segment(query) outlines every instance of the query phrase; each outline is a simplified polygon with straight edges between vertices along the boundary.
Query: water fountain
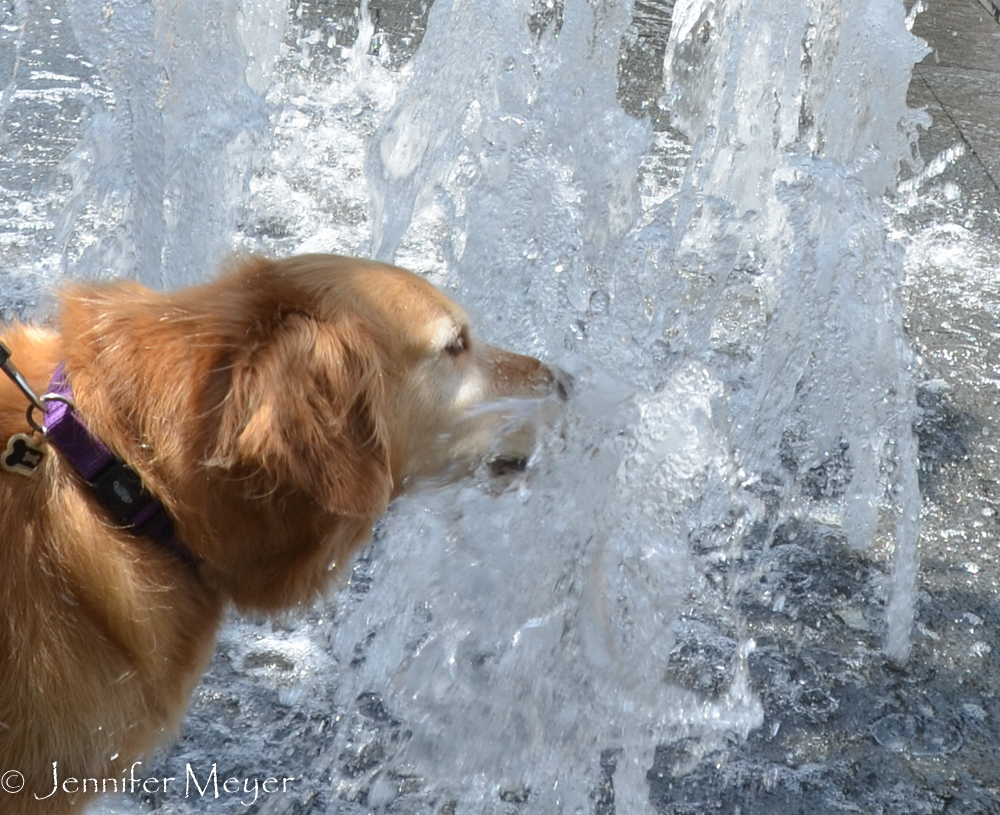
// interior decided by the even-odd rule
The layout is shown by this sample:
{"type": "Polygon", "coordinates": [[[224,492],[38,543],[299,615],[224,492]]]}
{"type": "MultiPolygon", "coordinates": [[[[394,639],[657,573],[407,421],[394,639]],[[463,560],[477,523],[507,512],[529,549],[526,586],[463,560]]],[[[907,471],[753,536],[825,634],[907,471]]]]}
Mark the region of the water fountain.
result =
{"type": "MultiPolygon", "coordinates": [[[[722,214],[707,226],[723,240],[739,222],[731,255],[716,266],[720,290],[731,285],[735,269],[764,278],[753,286],[763,295],[751,307],[768,328],[739,350],[753,358],[749,367],[741,358],[736,375],[743,381],[732,439],[750,472],[768,470],[784,440],[799,477],[844,455],[842,486],[828,485],[830,493],[841,492],[842,529],[850,545],[863,549],[874,541],[881,516],[895,516],[895,572],[886,649],[892,658],[905,663],[912,620],[919,509],[916,447],[910,428],[914,420],[913,362],[902,333],[902,312],[895,292],[903,277],[901,253],[886,242],[880,201],[894,186],[902,161],[914,161],[917,123],[928,122],[906,106],[907,80],[897,70],[922,58],[925,48],[906,32],[913,24],[897,3],[867,8],[864,13],[845,4],[815,4],[796,11],[746,2],[737,6],[684,4],[675,9],[675,57],[667,64],[668,106],[694,145],[674,230],[681,244],[693,232],[704,246],[706,234],[693,210],[708,207],[722,214]],[[838,77],[858,77],[857,84],[840,82],[838,77]],[[800,426],[810,438],[794,438],[800,426]],[[842,126],[846,115],[855,127],[842,126]]],[[[709,333],[727,308],[725,294],[709,304],[709,333]]],[[[712,336],[693,336],[693,348],[713,347],[712,336]]]]}
{"type": "Polygon", "coordinates": [[[252,172],[255,143],[269,134],[268,112],[264,102],[286,17],[274,4],[229,2],[223,5],[123,3],[108,4],[72,0],[67,7],[77,43],[93,62],[108,91],[89,117],[85,136],[64,164],[74,186],[58,226],[68,272],[85,277],[126,274],[156,287],[176,286],[204,280],[232,250],[235,221],[252,172]]]}
{"type": "MultiPolygon", "coordinates": [[[[758,577],[753,559],[796,523],[864,550],[876,541],[895,550],[884,653],[904,665],[912,622],[918,513],[912,360],[901,330],[901,253],[888,242],[879,203],[912,151],[917,116],[904,103],[910,67],[923,53],[898,2],[822,0],[797,5],[748,0],[678,1],[667,50],[664,105],[689,148],[622,111],[615,96],[622,43],[635,36],[630,3],[435,2],[423,42],[402,73],[390,73],[369,56],[369,11],[362,4],[360,35],[344,61],[316,56],[343,48],[313,29],[283,39],[285,19],[263,2],[145,4],[67,0],[73,31],[98,80],[80,142],[62,166],[72,181],[57,229],[68,274],[129,274],[157,286],[197,281],[230,249],[360,251],[416,268],[468,305],[488,339],[558,361],[575,375],[578,390],[559,428],[544,439],[526,475],[504,490],[480,484],[407,498],[389,512],[347,586],[302,623],[263,633],[256,622],[233,622],[221,648],[239,696],[274,692],[278,710],[297,709],[310,726],[246,719],[233,726],[290,732],[279,755],[326,780],[319,798],[359,807],[466,812],[545,812],[648,811],[654,751],[666,744],[680,768],[761,727],[765,711],[748,674],[755,646],[738,599],[758,577]],[[641,184],[645,165],[667,149],[687,167],[676,180],[641,184]],[[677,658],[687,647],[707,656],[692,669],[677,658]],[[319,758],[294,758],[305,741],[319,758]]],[[[272,749],[268,734],[229,755],[272,749]]],[[[195,737],[182,754],[218,757],[195,737]]]]}
{"type": "MultiPolygon", "coordinates": [[[[681,597],[693,578],[688,543],[737,562],[748,535],[766,535],[793,516],[823,524],[862,549],[893,524],[896,556],[885,648],[892,659],[905,663],[909,647],[918,516],[911,366],[895,291],[902,275],[901,255],[887,243],[879,202],[912,152],[917,117],[905,104],[907,66],[923,55],[897,3],[859,9],[833,2],[790,9],[747,3],[678,3],[667,53],[667,108],[693,143],[687,172],[677,193],[640,215],[636,169],[652,135],[615,106],[616,57],[630,18],[627,9],[579,4],[563,7],[559,30],[533,35],[521,24],[533,8],[435,7],[410,80],[369,146],[366,170],[373,189],[373,251],[386,259],[441,256],[436,275],[489,320],[489,333],[517,343],[527,328],[535,351],[579,364],[580,404],[602,404],[601,413],[576,418],[518,493],[498,497],[467,494],[437,513],[457,519],[407,533],[408,519],[392,525],[386,541],[407,540],[402,554],[379,549],[380,580],[395,580],[393,596],[428,609],[404,649],[398,616],[378,610],[376,595],[357,615],[377,641],[391,620],[396,648],[350,692],[378,686],[377,673],[394,675],[388,693],[425,734],[406,755],[424,776],[441,764],[465,774],[461,786],[479,796],[492,767],[534,792],[537,811],[582,809],[590,790],[573,780],[594,775],[601,750],[619,750],[614,798],[623,811],[641,811],[652,743],[698,737],[702,751],[760,724],[760,706],[746,688],[745,659],[752,644],[735,618],[725,632],[732,637],[729,689],[712,703],[678,694],[666,668],[681,597]],[[514,30],[517,36],[484,42],[470,34],[489,18],[488,32],[514,30]],[[453,541],[443,562],[421,543],[428,537],[453,541]],[[515,608],[487,601],[507,586],[524,599],[515,608]],[[815,496],[802,486],[821,469],[829,471],[815,496]],[[476,525],[498,514],[504,524],[485,535],[476,525]],[[505,689],[484,699],[483,686],[505,689]],[[856,85],[832,79],[864,76],[856,85]]],[[[363,638],[349,621],[332,638],[339,648],[363,638]]],[[[727,591],[735,597],[742,578],[734,568],[727,591]]]]}

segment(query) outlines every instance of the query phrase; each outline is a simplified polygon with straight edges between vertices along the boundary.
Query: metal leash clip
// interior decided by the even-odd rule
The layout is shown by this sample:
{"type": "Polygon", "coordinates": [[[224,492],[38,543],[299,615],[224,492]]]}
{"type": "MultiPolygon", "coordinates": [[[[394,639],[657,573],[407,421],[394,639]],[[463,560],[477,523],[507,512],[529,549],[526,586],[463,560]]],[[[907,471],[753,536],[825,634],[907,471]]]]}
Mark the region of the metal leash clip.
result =
{"type": "MultiPolygon", "coordinates": [[[[10,360],[12,353],[6,345],[0,342],[0,369],[7,375],[29,400],[33,407],[45,412],[45,403],[35,392],[21,373],[10,360]]],[[[33,427],[37,427],[30,417],[31,410],[29,407],[29,422],[33,427]]]]}
{"type": "MultiPolygon", "coordinates": [[[[29,435],[21,433],[16,433],[8,439],[6,447],[0,455],[0,469],[28,476],[33,476],[41,463],[44,453],[44,447],[29,435]]],[[[27,421],[34,431],[44,434],[44,429],[34,421],[33,412],[36,408],[45,413],[45,400],[38,396],[21,373],[10,360],[11,350],[0,341],[0,368],[27,398],[30,402],[27,412],[27,421]]]]}

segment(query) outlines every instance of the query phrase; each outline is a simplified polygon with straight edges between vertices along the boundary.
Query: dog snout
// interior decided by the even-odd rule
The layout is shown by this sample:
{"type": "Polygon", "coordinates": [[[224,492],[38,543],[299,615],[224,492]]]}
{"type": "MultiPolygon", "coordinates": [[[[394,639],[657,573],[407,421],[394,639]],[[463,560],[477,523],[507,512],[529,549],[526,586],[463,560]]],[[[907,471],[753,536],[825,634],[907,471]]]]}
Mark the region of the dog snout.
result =
{"type": "Polygon", "coordinates": [[[557,366],[539,363],[539,369],[544,381],[543,387],[546,396],[555,395],[563,402],[568,400],[573,391],[574,381],[571,375],[557,366]]]}
{"type": "Polygon", "coordinates": [[[552,390],[559,399],[564,402],[568,400],[573,390],[574,382],[572,376],[557,366],[547,366],[552,378],[552,390]]]}
{"type": "Polygon", "coordinates": [[[545,364],[535,357],[512,353],[487,345],[486,354],[487,364],[492,373],[492,396],[516,396],[532,398],[546,398],[554,395],[561,401],[566,402],[573,391],[574,384],[573,377],[558,366],[545,364]]]}

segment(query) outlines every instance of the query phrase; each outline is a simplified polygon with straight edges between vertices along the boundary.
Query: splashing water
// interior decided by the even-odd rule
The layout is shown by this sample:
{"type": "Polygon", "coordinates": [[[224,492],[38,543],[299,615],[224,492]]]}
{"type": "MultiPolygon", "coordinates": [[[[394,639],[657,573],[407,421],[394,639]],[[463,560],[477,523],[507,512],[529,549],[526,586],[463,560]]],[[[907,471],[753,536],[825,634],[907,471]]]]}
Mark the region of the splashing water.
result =
{"type": "Polygon", "coordinates": [[[90,117],[85,137],[65,163],[74,187],[58,227],[68,269],[83,277],[126,274],[152,286],[176,286],[204,280],[232,250],[236,214],[251,171],[254,144],[270,129],[263,96],[271,80],[270,72],[286,18],[280,7],[264,2],[227,2],[222,4],[125,2],[110,4],[88,0],[68,0],[75,37],[96,66],[109,91],[104,105],[90,117]]]}
{"type": "Polygon", "coordinates": [[[918,514],[911,369],[895,290],[903,274],[897,250],[886,240],[880,204],[912,146],[916,117],[904,104],[910,66],[923,54],[896,0],[818,0],[794,5],[751,0],[684,0],[676,5],[665,67],[666,107],[691,143],[682,180],[645,195],[639,183],[651,153],[689,150],[621,111],[615,94],[621,46],[631,38],[632,8],[625,2],[551,4],[543,15],[532,2],[435,2],[417,56],[395,76],[367,56],[372,32],[366,4],[345,69],[327,73],[313,67],[312,42],[298,42],[297,63],[280,51],[286,20],[267,3],[114,3],[69,0],[74,31],[106,85],[93,99],[85,135],[64,165],[73,183],[59,226],[66,264],[78,275],[125,274],[172,287],[201,279],[230,248],[358,251],[370,240],[373,255],[418,269],[470,307],[487,339],[557,361],[576,377],[576,394],[522,477],[505,490],[481,485],[411,496],[392,507],[346,588],[330,599],[326,623],[308,633],[341,663],[308,673],[308,684],[329,683],[348,723],[377,718],[402,722],[407,732],[367,763],[365,727],[343,724],[331,737],[335,794],[345,800],[386,807],[407,779],[420,778],[430,800],[454,800],[459,812],[497,812],[498,801],[535,813],[593,811],[597,788],[612,775],[617,812],[643,812],[650,806],[647,772],[658,744],[682,744],[689,762],[761,725],[762,705],[750,690],[747,663],[755,647],[734,601],[751,576],[749,549],[766,547],[779,527],[794,518],[836,532],[858,549],[892,539],[896,553],[885,653],[905,662],[912,620],[918,514]],[[714,686],[681,681],[676,645],[682,637],[717,655],[714,686]]]}
{"type": "Polygon", "coordinates": [[[393,677],[386,691],[420,733],[400,756],[426,777],[443,765],[461,774],[469,812],[489,782],[532,790],[532,811],[574,811],[585,804],[598,755],[616,754],[615,801],[622,812],[646,807],[644,772],[653,744],[695,737],[705,751],[727,734],[745,734],[762,721],[759,704],[747,690],[744,661],[751,644],[733,620],[729,690],[710,701],[686,695],[670,683],[671,628],[687,588],[698,583],[689,544],[736,560],[747,536],[799,516],[838,530],[855,548],[869,547],[884,527],[894,527],[896,557],[885,652],[905,662],[912,619],[919,504],[910,359],[895,290],[903,275],[900,253],[886,241],[880,203],[912,149],[918,117],[906,107],[907,67],[923,55],[898,4],[815,3],[790,9],[762,1],[677,5],[666,67],[667,107],[694,145],[680,191],[640,217],[636,171],[651,134],[615,105],[615,63],[630,10],[608,5],[564,7],[559,29],[533,38],[523,23],[532,5],[436,5],[410,81],[369,146],[366,170],[373,189],[373,252],[384,259],[441,258],[433,274],[486,317],[489,335],[515,342],[528,329],[536,352],[569,357],[581,387],[574,414],[517,492],[495,497],[468,491],[456,499],[437,498],[415,531],[409,509],[394,514],[374,563],[400,603],[388,614],[374,597],[352,610],[334,638],[335,646],[385,638],[377,663],[360,668],[351,695],[393,677]],[[427,539],[447,539],[446,550],[428,549],[427,539]],[[416,618],[407,626],[397,612],[410,608],[416,618]],[[598,373],[613,369],[624,385],[598,373]]]}
{"type": "MultiPolygon", "coordinates": [[[[839,522],[850,545],[865,548],[875,539],[880,517],[895,515],[895,578],[888,614],[887,654],[905,663],[912,620],[919,508],[916,446],[912,433],[914,389],[896,289],[903,277],[901,251],[887,244],[880,203],[895,181],[901,160],[913,157],[919,114],[906,108],[907,77],[898,70],[920,59],[927,49],[907,32],[911,24],[899,4],[886,3],[860,9],[845,3],[817,3],[792,10],[762,3],[679,5],[675,10],[675,57],[665,66],[670,108],[693,141],[692,155],[672,232],[677,244],[696,236],[695,256],[708,244],[727,248],[708,265],[727,277],[714,283],[729,289],[734,273],[757,275],[754,309],[768,327],[761,337],[743,345],[735,373],[742,385],[735,395],[733,441],[744,464],[756,474],[774,467],[774,452],[783,449],[798,478],[842,456],[845,484],[827,484],[824,491],[839,498],[839,522]],[[854,127],[844,127],[844,116],[850,114],[854,127]],[[839,81],[839,77],[857,77],[856,84],[839,81]],[[705,220],[698,208],[716,213],[705,220]]],[[[726,294],[709,304],[700,336],[688,334],[694,348],[713,347],[726,306],[726,294]]]]}

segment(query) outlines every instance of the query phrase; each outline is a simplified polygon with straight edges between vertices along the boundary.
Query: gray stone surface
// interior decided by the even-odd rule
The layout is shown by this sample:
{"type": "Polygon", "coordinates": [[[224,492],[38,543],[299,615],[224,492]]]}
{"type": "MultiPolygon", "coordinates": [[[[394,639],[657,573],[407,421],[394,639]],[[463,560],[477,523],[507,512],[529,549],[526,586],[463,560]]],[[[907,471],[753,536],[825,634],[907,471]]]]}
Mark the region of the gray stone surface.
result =
{"type": "Polygon", "coordinates": [[[957,132],[958,137],[966,144],[975,161],[982,165],[996,192],[1000,179],[1000,27],[980,4],[973,0],[929,0],[924,11],[917,16],[913,31],[928,42],[932,50],[915,69],[911,89],[911,98],[915,104],[925,105],[934,118],[936,128],[957,132]]]}

